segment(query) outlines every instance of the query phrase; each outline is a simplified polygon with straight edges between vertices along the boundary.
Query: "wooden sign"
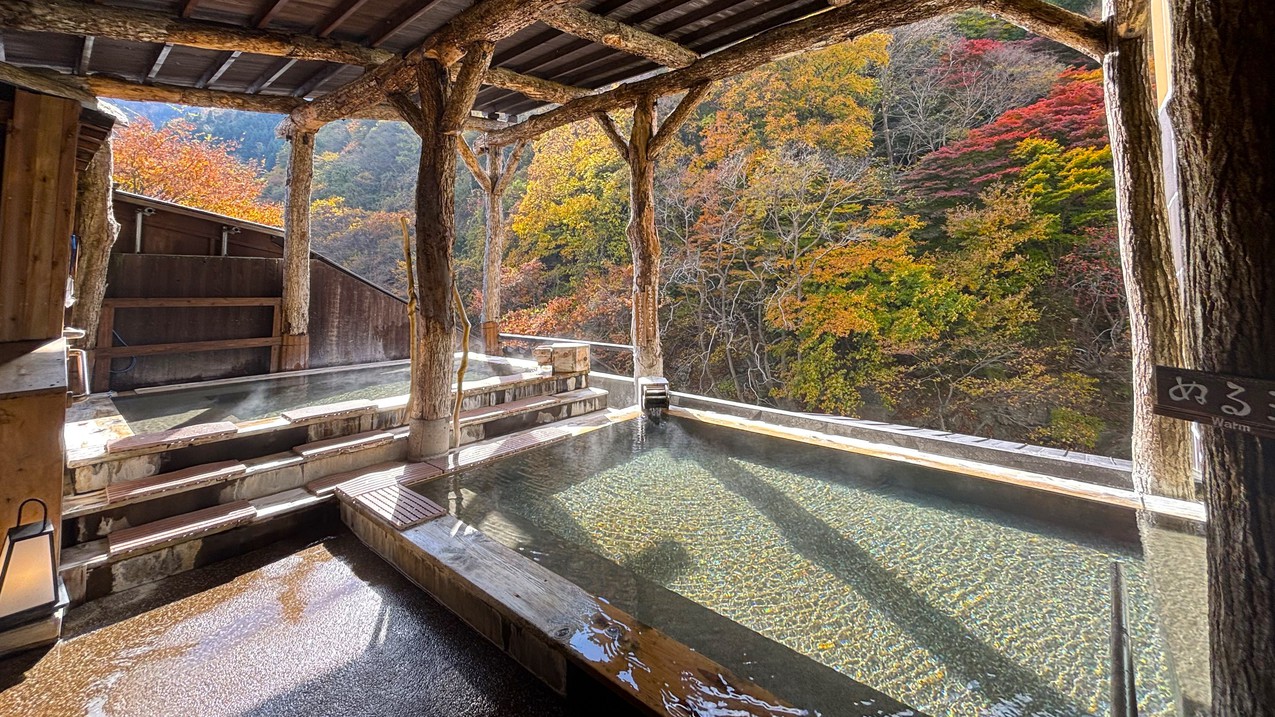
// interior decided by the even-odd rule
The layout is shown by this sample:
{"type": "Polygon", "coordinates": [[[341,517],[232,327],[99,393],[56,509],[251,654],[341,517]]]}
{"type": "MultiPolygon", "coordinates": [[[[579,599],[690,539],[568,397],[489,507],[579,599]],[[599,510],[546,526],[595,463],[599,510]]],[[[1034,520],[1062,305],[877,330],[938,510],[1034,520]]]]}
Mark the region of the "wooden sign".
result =
{"type": "Polygon", "coordinates": [[[1154,412],[1159,415],[1202,423],[1215,427],[1275,439],[1275,381],[1263,380],[1209,373],[1172,367],[1155,366],[1156,390],[1154,412]]]}

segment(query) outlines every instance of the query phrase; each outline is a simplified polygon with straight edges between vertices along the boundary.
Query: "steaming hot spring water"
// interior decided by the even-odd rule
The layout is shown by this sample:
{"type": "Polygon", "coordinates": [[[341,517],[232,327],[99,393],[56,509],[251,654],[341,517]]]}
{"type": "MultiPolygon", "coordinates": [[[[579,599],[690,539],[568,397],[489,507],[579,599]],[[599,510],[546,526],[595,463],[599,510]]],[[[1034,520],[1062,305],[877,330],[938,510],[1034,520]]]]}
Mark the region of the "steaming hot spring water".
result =
{"type": "MultiPolygon", "coordinates": [[[[1109,713],[1110,563],[1125,563],[1141,715],[1173,715],[1172,676],[1132,515],[1033,491],[754,434],[687,419],[670,418],[658,424],[636,419],[449,478],[419,484],[415,489],[501,542],[795,704],[829,715],[888,714],[874,690],[932,715],[1081,715],[1109,713]]],[[[1192,551],[1202,539],[1183,535],[1192,551]]]]}

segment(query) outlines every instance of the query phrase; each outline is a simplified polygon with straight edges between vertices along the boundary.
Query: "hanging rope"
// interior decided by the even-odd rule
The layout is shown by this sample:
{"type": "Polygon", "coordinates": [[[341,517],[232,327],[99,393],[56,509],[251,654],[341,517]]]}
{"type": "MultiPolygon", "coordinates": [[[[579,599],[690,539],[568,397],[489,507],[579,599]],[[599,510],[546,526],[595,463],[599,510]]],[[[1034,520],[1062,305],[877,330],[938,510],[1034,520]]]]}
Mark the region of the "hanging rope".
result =
{"type": "Polygon", "coordinates": [[[471,336],[471,324],[463,308],[461,297],[458,289],[456,275],[453,271],[451,286],[455,310],[463,328],[462,341],[462,353],[457,375],[457,386],[452,418],[453,423],[452,438],[452,448],[458,448],[460,437],[460,415],[463,398],[463,383],[468,364],[469,345],[471,336]]]}

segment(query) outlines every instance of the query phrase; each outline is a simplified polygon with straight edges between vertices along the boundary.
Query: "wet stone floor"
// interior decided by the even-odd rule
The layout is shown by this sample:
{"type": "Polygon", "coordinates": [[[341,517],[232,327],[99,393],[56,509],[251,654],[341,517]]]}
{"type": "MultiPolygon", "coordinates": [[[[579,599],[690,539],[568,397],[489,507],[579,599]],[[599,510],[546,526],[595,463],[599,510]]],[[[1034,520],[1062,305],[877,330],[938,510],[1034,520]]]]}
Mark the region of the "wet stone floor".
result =
{"type": "Polygon", "coordinates": [[[587,705],[567,703],[352,537],[344,533],[312,544],[282,544],[98,600],[69,612],[62,642],[46,652],[28,653],[0,661],[0,716],[189,715],[391,715],[567,715],[620,714],[607,696],[590,698],[587,705]]]}

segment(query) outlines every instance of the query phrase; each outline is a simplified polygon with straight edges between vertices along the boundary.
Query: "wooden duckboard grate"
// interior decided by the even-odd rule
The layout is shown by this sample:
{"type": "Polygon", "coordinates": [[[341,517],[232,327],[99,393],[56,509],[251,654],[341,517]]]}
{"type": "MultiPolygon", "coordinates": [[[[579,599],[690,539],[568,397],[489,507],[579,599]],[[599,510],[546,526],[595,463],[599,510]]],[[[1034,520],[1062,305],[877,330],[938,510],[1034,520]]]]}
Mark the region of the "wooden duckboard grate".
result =
{"type": "Polygon", "coordinates": [[[364,492],[353,498],[353,502],[387,522],[397,530],[404,530],[445,515],[446,510],[427,498],[407,488],[395,484],[364,492]]]}

